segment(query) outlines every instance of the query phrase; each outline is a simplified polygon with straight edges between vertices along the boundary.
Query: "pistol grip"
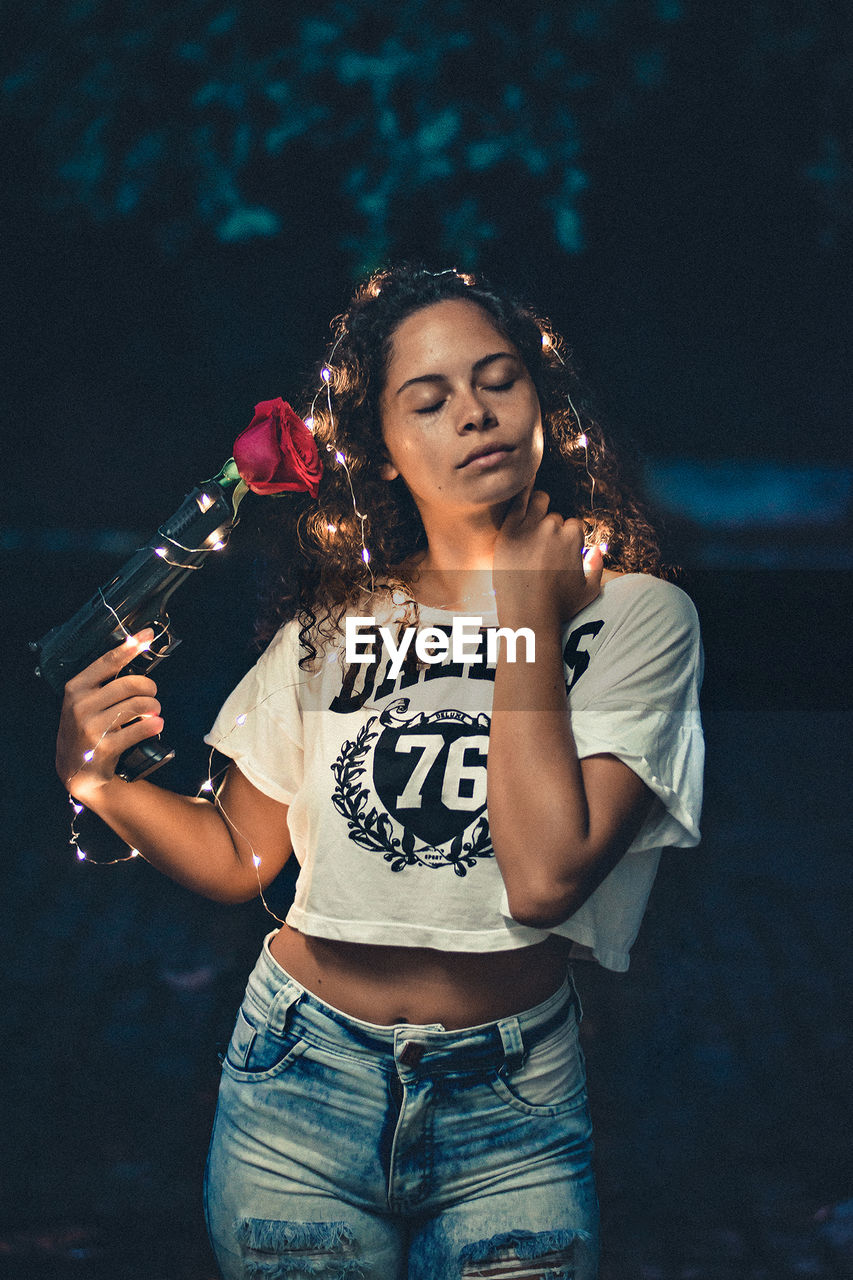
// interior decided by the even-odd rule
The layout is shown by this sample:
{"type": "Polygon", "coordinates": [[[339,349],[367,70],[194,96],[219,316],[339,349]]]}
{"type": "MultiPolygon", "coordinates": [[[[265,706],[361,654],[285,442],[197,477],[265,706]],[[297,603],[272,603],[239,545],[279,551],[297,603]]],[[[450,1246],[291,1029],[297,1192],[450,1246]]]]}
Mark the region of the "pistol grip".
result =
{"type": "Polygon", "coordinates": [[[147,777],[162,765],[174,758],[175,751],[159,740],[159,736],[144,740],[126,751],[119,757],[116,768],[116,774],[129,782],[147,777]]]}

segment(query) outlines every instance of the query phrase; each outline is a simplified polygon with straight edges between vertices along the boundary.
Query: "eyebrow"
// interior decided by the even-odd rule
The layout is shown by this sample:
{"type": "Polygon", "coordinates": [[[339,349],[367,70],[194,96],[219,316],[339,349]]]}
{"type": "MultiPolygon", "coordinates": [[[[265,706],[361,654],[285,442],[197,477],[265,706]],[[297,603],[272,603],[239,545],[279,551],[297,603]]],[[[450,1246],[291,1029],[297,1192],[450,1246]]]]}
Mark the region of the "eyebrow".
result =
{"type": "MultiPolygon", "coordinates": [[[[472,372],[478,372],[488,365],[501,359],[508,358],[518,362],[521,358],[513,352],[501,351],[484,356],[473,364],[472,372]]],[[[398,395],[414,384],[443,382],[447,380],[446,375],[436,373],[423,375],[409,379],[400,386],[395,394],[398,395]]]]}

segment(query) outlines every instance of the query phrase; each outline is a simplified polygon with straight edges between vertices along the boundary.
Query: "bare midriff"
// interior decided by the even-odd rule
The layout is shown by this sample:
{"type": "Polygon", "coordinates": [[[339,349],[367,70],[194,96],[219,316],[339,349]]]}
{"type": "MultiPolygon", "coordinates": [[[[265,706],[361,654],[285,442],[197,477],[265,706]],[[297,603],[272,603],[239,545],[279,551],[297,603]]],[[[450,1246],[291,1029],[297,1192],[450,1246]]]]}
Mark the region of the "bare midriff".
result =
{"type": "Polygon", "coordinates": [[[269,946],[274,959],[304,988],[332,1006],[353,1017],[379,1025],[440,1023],[449,1030],[475,1026],[517,1013],[543,1002],[560,987],[566,974],[569,941],[552,934],[543,942],[517,949],[489,953],[447,952],[430,949],[360,944],[304,935],[284,924],[269,946]]]}

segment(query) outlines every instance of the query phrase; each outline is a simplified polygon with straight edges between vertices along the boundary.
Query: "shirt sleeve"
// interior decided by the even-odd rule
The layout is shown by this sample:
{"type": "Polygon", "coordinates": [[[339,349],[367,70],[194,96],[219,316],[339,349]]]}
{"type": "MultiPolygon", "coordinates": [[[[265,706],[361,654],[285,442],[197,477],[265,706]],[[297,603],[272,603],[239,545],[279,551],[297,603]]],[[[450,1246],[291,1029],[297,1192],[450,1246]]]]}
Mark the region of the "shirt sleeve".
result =
{"type": "Polygon", "coordinates": [[[648,576],[634,575],[610,584],[619,592],[621,606],[586,671],[570,694],[572,728],[580,759],[604,752],[615,756],[633,769],[658,799],[628,852],[671,846],[690,847],[698,843],[703,780],[704,748],[698,698],[702,675],[703,657],[696,610],[688,596],[675,585],[648,576]]]}
{"type": "Polygon", "coordinates": [[[263,793],[289,806],[302,785],[303,771],[303,719],[299,696],[300,687],[310,675],[299,668],[299,628],[295,619],[280,629],[266,650],[226,700],[204,742],[235,761],[244,775],[263,793]]]}

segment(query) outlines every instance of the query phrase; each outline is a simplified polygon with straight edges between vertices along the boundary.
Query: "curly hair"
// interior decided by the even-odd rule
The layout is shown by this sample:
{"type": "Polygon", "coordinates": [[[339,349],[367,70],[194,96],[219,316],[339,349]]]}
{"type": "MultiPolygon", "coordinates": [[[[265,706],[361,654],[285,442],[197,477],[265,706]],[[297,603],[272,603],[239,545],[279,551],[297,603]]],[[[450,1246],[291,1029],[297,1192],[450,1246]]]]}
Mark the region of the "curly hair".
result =
{"type": "Polygon", "coordinates": [[[620,570],[663,576],[658,542],[640,499],[624,478],[617,455],[605,442],[562,341],[532,309],[475,277],[452,269],[433,273],[420,266],[402,265],[377,272],[357,289],[347,310],[333,322],[334,339],[317,383],[322,389],[310,410],[316,442],[325,465],[317,502],[302,494],[282,502],[263,502],[259,520],[265,560],[256,641],[262,647],[286,620],[299,618],[301,643],[311,661],[318,643],[336,633],[345,612],[366,590],[390,592],[401,581],[400,566],[428,545],[419,512],[401,477],[390,483],[379,474],[386,457],[379,407],[397,326],[412,313],[443,300],[460,299],[476,303],[519,351],[539,396],[546,445],[536,484],[550,495],[552,511],[587,520],[594,526],[594,541],[607,543],[606,566],[620,570]]]}

